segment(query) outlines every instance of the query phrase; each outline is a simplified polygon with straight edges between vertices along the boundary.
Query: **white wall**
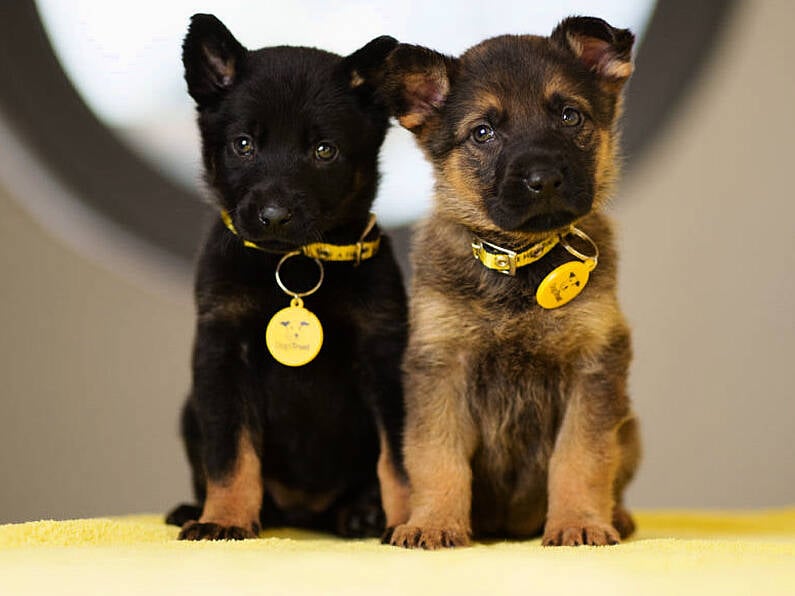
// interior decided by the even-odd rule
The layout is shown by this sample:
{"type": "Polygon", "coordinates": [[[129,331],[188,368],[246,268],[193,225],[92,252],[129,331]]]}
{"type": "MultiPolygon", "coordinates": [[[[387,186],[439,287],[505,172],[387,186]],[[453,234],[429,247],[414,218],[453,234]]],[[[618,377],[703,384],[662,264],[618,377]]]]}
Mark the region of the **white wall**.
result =
{"type": "Polygon", "coordinates": [[[632,374],[632,389],[643,426],[646,445],[645,465],[631,493],[631,500],[643,505],[708,506],[763,506],[795,503],[795,208],[793,177],[795,170],[795,80],[790,42],[795,2],[768,0],[743,4],[719,54],[661,144],[651,150],[645,160],[622,187],[620,205],[615,211],[622,227],[623,263],[621,280],[624,305],[635,328],[636,356],[632,374]]]}

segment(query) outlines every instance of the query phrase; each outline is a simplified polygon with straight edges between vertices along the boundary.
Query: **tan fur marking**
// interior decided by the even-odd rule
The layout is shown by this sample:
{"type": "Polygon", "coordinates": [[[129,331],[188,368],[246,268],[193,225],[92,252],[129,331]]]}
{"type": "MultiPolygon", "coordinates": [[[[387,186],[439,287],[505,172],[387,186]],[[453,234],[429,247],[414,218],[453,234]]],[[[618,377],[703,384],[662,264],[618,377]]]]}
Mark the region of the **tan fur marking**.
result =
{"type": "Polygon", "coordinates": [[[447,184],[438,186],[436,205],[451,217],[465,221],[474,229],[491,229],[498,230],[486,212],[482,202],[480,184],[469,168],[463,166],[464,156],[461,149],[457,149],[442,163],[441,172],[447,184]],[[450,200],[446,200],[448,196],[450,200]]]}
{"type": "Polygon", "coordinates": [[[202,46],[203,52],[207,60],[212,66],[212,67],[221,77],[221,83],[223,86],[227,86],[231,84],[235,75],[235,64],[233,60],[225,61],[211,51],[206,47],[202,46]]]}
{"type": "Polygon", "coordinates": [[[425,115],[421,114],[409,113],[410,114],[405,114],[398,117],[398,120],[401,126],[410,130],[415,128],[421,126],[425,119],[425,115]]]}
{"type": "Polygon", "coordinates": [[[264,484],[266,489],[280,509],[287,510],[302,508],[315,513],[325,511],[339,495],[339,491],[330,491],[326,493],[318,494],[308,493],[304,491],[290,488],[278,481],[273,479],[266,479],[264,484]]]}
{"type": "Polygon", "coordinates": [[[410,73],[403,76],[401,83],[404,95],[409,107],[408,112],[397,115],[399,123],[410,131],[420,127],[429,119],[432,114],[442,106],[449,92],[450,84],[445,72],[443,69],[439,71],[426,71],[418,73],[410,73]]]}
{"type": "Polygon", "coordinates": [[[606,49],[610,44],[603,40],[590,37],[581,37],[570,32],[567,35],[568,43],[574,54],[588,62],[593,61],[600,53],[602,57],[595,63],[592,69],[602,76],[615,79],[625,80],[631,76],[634,68],[632,63],[609,55],[606,49]]]}
{"type": "Polygon", "coordinates": [[[619,60],[610,60],[605,66],[603,71],[606,76],[623,79],[629,78],[633,72],[634,68],[632,63],[619,60]]]}
{"type": "Polygon", "coordinates": [[[605,429],[595,427],[587,403],[589,397],[577,389],[570,399],[550,462],[548,489],[549,503],[543,543],[552,545],[605,544],[617,543],[621,537],[612,525],[614,506],[614,486],[621,455],[616,428],[605,429]]]}
{"type": "Polygon", "coordinates": [[[351,73],[350,84],[351,88],[356,88],[360,86],[365,83],[365,79],[354,69],[351,73]]]}
{"type": "Polygon", "coordinates": [[[232,472],[229,477],[220,482],[207,481],[207,496],[199,523],[212,523],[226,527],[239,527],[249,530],[259,522],[259,514],[262,503],[263,488],[262,483],[260,461],[254,449],[248,432],[244,430],[240,435],[237,458],[232,472]]]}
{"type": "Polygon", "coordinates": [[[566,98],[571,106],[584,110],[591,110],[591,103],[584,97],[578,94],[573,86],[569,84],[567,79],[559,75],[552,75],[549,80],[545,82],[543,96],[548,103],[555,94],[566,98]]]}
{"type": "Polygon", "coordinates": [[[456,134],[460,137],[465,137],[469,134],[471,129],[478,124],[483,122],[484,117],[490,112],[502,113],[503,109],[502,103],[497,95],[486,91],[480,91],[473,99],[469,105],[469,116],[465,117],[460,120],[456,134]]]}
{"type": "Polygon", "coordinates": [[[404,481],[394,466],[391,451],[385,433],[380,431],[380,453],[377,465],[377,473],[380,485],[382,505],[385,515],[387,528],[394,527],[407,521],[409,517],[409,488],[408,483],[404,481]]]}
{"type": "Polygon", "coordinates": [[[570,32],[569,31],[566,35],[569,45],[573,53],[577,56],[582,56],[584,49],[584,45],[582,42],[580,37],[570,32]]]}
{"type": "Polygon", "coordinates": [[[595,157],[596,164],[594,180],[595,186],[594,208],[598,209],[604,206],[612,192],[618,175],[618,168],[615,164],[615,150],[612,135],[605,131],[596,131],[597,137],[597,149],[595,157]]]}

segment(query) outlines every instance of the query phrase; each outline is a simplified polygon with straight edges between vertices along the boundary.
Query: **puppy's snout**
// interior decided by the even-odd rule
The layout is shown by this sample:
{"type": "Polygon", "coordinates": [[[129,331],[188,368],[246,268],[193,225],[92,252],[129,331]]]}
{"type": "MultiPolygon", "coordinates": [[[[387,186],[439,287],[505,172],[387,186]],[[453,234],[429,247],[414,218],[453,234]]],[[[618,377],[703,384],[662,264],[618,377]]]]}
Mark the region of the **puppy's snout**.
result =
{"type": "Polygon", "coordinates": [[[539,197],[552,195],[560,188],[563,183],[563,174],[560,169],[552,167],[544,167],[542,168],[535,168],[530,171],[523,180],[525,185],[532,194],[539,197]]]}
{"type": "Polygon", "coordinates": [[[293,215],[291,210],[285,207],[277,205],[266,205],[260,209],[258,216],[260,221],[264,226],[275,227],[286,226],[292,219],[293,215]]]}

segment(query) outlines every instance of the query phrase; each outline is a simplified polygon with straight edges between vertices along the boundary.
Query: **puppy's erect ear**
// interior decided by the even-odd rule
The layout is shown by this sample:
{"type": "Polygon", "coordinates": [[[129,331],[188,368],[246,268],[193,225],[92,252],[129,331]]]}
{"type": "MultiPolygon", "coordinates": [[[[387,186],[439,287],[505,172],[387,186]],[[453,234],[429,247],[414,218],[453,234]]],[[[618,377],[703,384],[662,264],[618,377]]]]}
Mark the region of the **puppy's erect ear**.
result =
{"type": "Polygon", "coordinates": [[[388,57],[380,91],[390,107],[392,113],[404,127],[416,134],[445,103],[457,70],[457,60],[424,47],[405,44],[400,44],[388,57]]]}
{"type": "Polygon", "coordinates": [[[614,28],[602,19],[587,17],[569,17],[560,23],[550,36],[551,40],[563,49],[572,53],[590,70],[609,82],[623,83],[628,79],[633,70],[631,54],[635,36],[628,30],[614,28]]]}
{"type": "Polygon", "coordinates": [[[189,94],[193,97],[200,107],[211,105],[217,102],[242,74],[247,51],[233,36],[220,20],[210,14],[197,14],[192,17],[188,32],[183,43],[183,53],[182,57],[189,94]]]}
{"type": "Polygon", "coordinates": [[[398,41],[392,37],[384,35],[374,39],[355,52],[343,59],[342,65],[346,75],[349,79],[351,88],[360,89],[374,90],[380,86],[383,79],[385,61],[390,52],[398,45],[398,41]]]}

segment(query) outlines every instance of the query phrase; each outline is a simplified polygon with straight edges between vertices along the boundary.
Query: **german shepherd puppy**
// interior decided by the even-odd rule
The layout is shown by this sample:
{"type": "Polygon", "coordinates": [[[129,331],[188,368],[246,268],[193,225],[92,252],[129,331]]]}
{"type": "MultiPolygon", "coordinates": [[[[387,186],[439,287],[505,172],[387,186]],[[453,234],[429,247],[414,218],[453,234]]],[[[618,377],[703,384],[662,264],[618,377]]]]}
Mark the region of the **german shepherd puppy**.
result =
{"type": "Polygon", "coordinates": [[[391,544],[431,549],[468,544],[472,535],[526,537],[543,534],[543,545],[613,545],[633,531],[634,523],[622,505],[622,494],[639,461],[638,434],[626,390],[631,338],[616,298],[616,257],[610,223],[599,211],[609,198],[617,172],[617,130],[622,88],[631,73],[632,34],[594,18],[566,18],[549,37],[507,35],[486,40],[455,59],[422,47],[400,44],[389,57],[380,89],[400,123],[412,132],[436,171],[435,207],[418,231],[413,251],[414,276],[410,312],[410,337],[404,364],[407,415],[404,452],[411,489],[409,521],[391,531],[391,544]],[[547,278],[552,271],[565,272],[565,279],[547,278]],[[572,274],[571,268],[585,266],[589,272],[572,274]]]}
{"type": "Polygon", "coordinates": [[[273,47],[248,52],[215,16],[195,14],[183,44],[183,60],[189,93],[197,103],[205,178],[216,207],[229,215],[226,226],[220,217],[210,232],[199,261],[195,287],[197,326],[193,358],[193,385],[182,416],[182,429],[199,506],[179,506],[167,520],[182,527],[181,540],[254,538],[262,525],[297,525],[333,531],[345,536],[379,535],[383,530],[378,478],[388,524],[404,520],[407,495],[400,448],[403,414],[400,362],[406,341],[406,301],[401,275],[386,237],[367,224],[378,181],[378,152],[388,126],[388,114],[369,79],[398,42],[390,37],[377,38],[347,58],[311,48],[273,47]],[[302,367],[280,364],[266,347],[266,328],[274,314],[289,305],[291,296],[309,290],[321,281],[319,289],[305,300],[323,326],[323,345],[316,357],[302,367]],[[284,262],[277,285],[276,268],[285,254],[318,242],[360,248],[356,259],[316,262],[301,254],[284,262]],[[362,255],[360,241],[373,247],[380,236],[380,246],[362,255]]]}

